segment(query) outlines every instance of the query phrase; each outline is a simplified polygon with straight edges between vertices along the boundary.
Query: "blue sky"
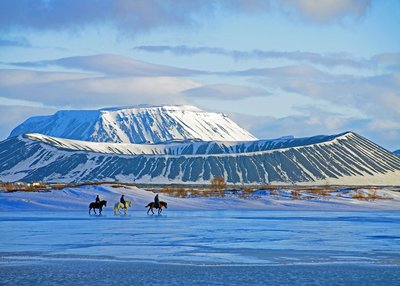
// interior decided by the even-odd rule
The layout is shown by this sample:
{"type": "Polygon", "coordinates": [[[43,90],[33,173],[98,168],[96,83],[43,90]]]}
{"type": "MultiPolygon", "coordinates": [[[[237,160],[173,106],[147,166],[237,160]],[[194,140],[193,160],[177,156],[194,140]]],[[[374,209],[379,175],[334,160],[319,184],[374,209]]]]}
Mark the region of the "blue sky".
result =
{"type": "Polygon", "coordinates": [[[192,104],[204,109],[224,112],[259,138],[274,138],[287,135],[302,136],[337,133],[352,130],[391,150],[400,149],[400,9],[400,2],[396,0],[232,0],[208,1],[148,0],[130,1],[126,0],[56,1],[2,0],[0,6],[0,139],[6,138],[13,127],[33,115],[51,114],[60,109],[95,109],[103,107],[143,104],[192,104]]]}

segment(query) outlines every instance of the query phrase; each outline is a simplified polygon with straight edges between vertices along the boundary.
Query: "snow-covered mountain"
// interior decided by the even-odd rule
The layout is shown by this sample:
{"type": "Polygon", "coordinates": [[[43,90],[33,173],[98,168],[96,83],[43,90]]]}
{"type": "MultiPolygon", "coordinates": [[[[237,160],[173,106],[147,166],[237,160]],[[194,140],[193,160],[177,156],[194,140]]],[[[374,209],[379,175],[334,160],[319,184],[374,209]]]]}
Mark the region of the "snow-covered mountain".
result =
{"type": "Polygon", "coordinates": [[[214,176],[223,176],[230,183],[307,184],[352,184],[375,185],[400,185],[400,157],[397,156],[355,133],[349,132],[328,136],[317,136],[306,138],[284,137],[272,140],[258,140],[223,114],[204,111],[192,106],[139,106],[130,108],[114,108],[86,111],[60,111],[50,116],[32,117],[14,129],[8,139],[0,143],[0,181],[41,181],[76,182],[112,180],[128,182],[180,183],[208,183],[214,176]]]}
{"type": "Polygon", "coordinates": [[[156,144],[140,144],[118,143],[113,143],[93,142],[67,139],[48,136],[41,134],[34,133],[22,135],[25,138],[40,141],[53,146],[59,149],[81,151],[85,151],[108,154],[135,155],[189,155],[226,154],[245,153],[287,148],[314,144],[328,141],[341,135],[324,136],[322,135],[304,138],[285,137],[269,140],[241,141],[208,141],[186,142],[171,142],[156,144]]]}
{"type": "Polygon", "coordinates": [[[249,141],[258,139],[237,125],[224,114],[204,111],[194,106],[139,106],[130,108],[112,108],[96,110],[81,110],[59,111],[53,115],[33,117],[27,120],[12,131],[9,138],[28,133],[38,133],[51,136],[69,139],[97,142],[132,143],[157,143],[169,141],[195,140],[208,141],[249,141]]]}
{"type": "Polygon", "coordinates": [[[103,143],[85,143],[48,137],[36,134],[10,138],[0,143],[0,178],[4,181],[54,181],[71,182],[112,180],[130,182],[178,183],[176,182],[197,183],[209,182],[212,177],[223,176],[231,183],[308,184],[349,184],[372,185],[400,185],[400,158],[368,140],[352,132],[348,132],[332,136],[321,136],[297,139],[291,138],[250,142],[223,143],[219,142],[195,142],[180,146],[176,143],[139,146],[126,144],[122,145],[103,143]]]}

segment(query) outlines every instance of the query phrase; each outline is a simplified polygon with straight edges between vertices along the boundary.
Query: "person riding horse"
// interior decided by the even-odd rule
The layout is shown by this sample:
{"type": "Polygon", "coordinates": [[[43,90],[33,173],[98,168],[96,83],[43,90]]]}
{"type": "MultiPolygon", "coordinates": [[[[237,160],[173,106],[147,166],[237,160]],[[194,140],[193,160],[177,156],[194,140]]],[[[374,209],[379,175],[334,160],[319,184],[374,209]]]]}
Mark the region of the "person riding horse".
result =
{"type": "Polygon", "coordinates": [[[159,199],[158,194],[157,194],[154,199],[154,203],[156,208],[159,208],[159,199]]]}
{"type": "Polygon", "coordinates": [[[100,201],[99,195],[97,195],[95,201],[96,204],[99,204],[101,200],[100,201]]]}
{"type": "Polygon", "coordinates": [[[124,195],[122,195],[120,199],[120,203],[123,204],[124,208],[128,208],[126,206],[126,202],[124,198],[124,195]]]}

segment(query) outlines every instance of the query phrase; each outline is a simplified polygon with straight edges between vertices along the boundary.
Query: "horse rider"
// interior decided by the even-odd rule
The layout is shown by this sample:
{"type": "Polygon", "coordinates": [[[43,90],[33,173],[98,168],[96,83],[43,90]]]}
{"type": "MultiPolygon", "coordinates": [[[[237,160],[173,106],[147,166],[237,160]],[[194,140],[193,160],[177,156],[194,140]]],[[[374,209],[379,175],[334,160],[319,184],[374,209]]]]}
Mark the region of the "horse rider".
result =
{"type": "Polygon", "coordinates": [[[124,195],[122,195],[120,199],[120,203],[124,205],[124,208],[126,208],[126,202],[124,198],[124,195]]]}
{"type": "Polygon", "coordinates": [[[156,208],[159,208],[159,198],[157,193],[156,196],[154,198],[154,203],[156,208]]]}
{"type": "Polygon", "coordinates": [[[96,204],[100,204],[100,200],[99,195],[97,195],[95,201],[96,204]]]}

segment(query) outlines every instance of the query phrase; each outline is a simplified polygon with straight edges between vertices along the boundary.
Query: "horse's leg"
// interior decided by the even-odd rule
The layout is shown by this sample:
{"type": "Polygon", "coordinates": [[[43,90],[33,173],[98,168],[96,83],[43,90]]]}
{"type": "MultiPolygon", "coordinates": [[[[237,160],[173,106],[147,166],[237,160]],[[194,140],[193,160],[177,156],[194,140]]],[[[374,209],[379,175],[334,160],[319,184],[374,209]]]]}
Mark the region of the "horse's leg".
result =
{"type": "Polygon", "coordinates": [[[89,210],[89,214],[90,216],[91,209],[90,207],[89,210]]]}

